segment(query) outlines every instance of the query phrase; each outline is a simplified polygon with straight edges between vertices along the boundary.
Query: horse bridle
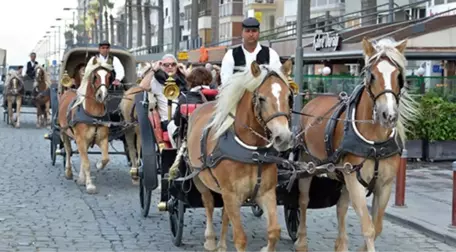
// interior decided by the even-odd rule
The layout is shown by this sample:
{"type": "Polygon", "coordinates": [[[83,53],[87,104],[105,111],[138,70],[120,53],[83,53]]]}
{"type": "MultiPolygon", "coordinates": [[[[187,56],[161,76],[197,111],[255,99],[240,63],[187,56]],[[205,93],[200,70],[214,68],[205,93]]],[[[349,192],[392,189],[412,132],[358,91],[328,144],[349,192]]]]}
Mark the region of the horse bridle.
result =
{"type": "MultiPolygon", "coordinates": [[[[16,79],[18,84],[18,87],[14,89],[18,90],[15,92],[19,93],[19,92],[22,88],[21,82],[19,78],[15,76],[11,78],[5,87],[5,88],[12,89],[13,81],[14,80],[16,79]]],[[[11,94],[14,95],[18,95],[16,94],[11,94]]]]}
{"type": "MultiPolygon", "coordinates": [[[[101,84],[100,82],[100,85],[96,86],[95,87],[95,83],[94,85],[97,75],[96,77],[96,73],[99,69],[103,69],[106,70],[110,75],[111,73],[111,71],[110,70],[105,68],[101,66],[92,71],[92,79],[91,83],[90,83],[95,90],[94,92],[96,93],[102,86],[104,86],[108,89],[109,88],[107,84],[101,84]]],[[[109,85],[109,80],[108,83],[109,85]]]]}
{"type": "Polygon", "coordinates": [[[252,99],[252,103],[254,110],[254,114],[256,119],[260,125],[261,125],[265,132],[267,136],[265,137],[269,138],[271,134],[271,132],[267,126],[267,122],[268,123],[275,118],[283,116],[286,117],[288,121],[289,127],[291,127],[291,118],[293,103],[294,102],[292,89],[289,87],[290,92],[289,99],[289,106],[290,108],[289,113],[282,112],[278,112],[273,114],[265,119],[264,119],[262,115],[261,104],[260,98],[258,93],[260,88],[270,76],[275,76],[281,79],[283,79],[274,71],[270,71],[268,68],[268,72],[259,86],[254,90],[252,99]]]}
{"type": "MultiPolygon", "coordinates": [[[[376,102],[379,97],[388,93],[392,94],[395,98],[396,102],[396,104],[399,104],[401,95],[401,91],[404,86],[404,81],[402,72],[398,75],[399,85],[399,92],[397,95],[393,90],[387,89],[386,89],[382,91],[376,95],[374,95],[371,89],[372,85],[373,80],[374,82],[374,77],[371,71],[368,67],[369,67],[373,64],[369,64],[365,69],[365,81],[364,85],[369,96],[372,100],[374,104],[374,108],[376,108],[376,102]]],[[[391,61],[394,65],[396,68],[400,69],[397,64],[393,61],[391,59],[391,61]]]]}

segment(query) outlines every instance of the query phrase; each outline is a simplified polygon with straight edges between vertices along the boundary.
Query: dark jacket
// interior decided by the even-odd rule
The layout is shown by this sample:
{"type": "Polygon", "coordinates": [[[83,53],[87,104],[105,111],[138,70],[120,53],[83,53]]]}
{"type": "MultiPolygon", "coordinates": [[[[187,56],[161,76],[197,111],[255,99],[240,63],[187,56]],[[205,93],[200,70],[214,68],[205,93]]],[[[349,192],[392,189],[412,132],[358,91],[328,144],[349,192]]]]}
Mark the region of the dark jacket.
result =
{"type": "MultiPolygon", "coordinates": [[[[27,61],[26,75],[28,76],[32,79],[36,78],[35,77],[35,69],[36,68],[32,67],[31,61],[29,61],[28,63],[27,61]]],[[[35,66],[39,65],[38,64],[37,60],[36,62],[35,60],[35,66]]]]}

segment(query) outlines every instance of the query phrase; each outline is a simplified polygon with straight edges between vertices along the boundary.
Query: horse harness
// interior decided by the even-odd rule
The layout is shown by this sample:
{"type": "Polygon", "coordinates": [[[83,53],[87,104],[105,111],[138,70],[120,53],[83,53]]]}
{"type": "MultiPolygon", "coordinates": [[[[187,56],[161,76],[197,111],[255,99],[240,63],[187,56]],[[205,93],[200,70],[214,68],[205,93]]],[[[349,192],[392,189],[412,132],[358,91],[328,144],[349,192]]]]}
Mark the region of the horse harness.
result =
{"type": "MultiPolygon", "coordinates": [[[[261,182],[262,168],[263,164],[276,164],[286,168],[291,166],[288,160],[279,156],[279,152],[273,148],[271,143],[265,146],[260,147],[254,146],[248,146],[242,142],[236,135],[233,128],[231,128],[218,138],[216,145],[212,153],[208,154],[206,150],[208,141],[210,128],[205,127],[202,134],[200,144],[201,152],[200,161],[203,163],[201,167],[192,166],[194,172],[187,176],[175,179],[177,181],[185,181],[194,177],[202,171],[209,168],[209,172],[217,185],[220,189],[220,184],[212,172],[212,168],[214,168],[224,159],[232,160],[247,164],[257,165],[257,180],[252,194],[250,197],[251,200],[255,199],[258,193],[261,182]]],[[[290,126],[291,114],[291,109],[293,105],[293,93],[290,92],[289,104],[290,106],[290,113],[278,112],[265,119],[264,119],[259,111],[260,104],[258,90],[268,77],[272,75],[280,77],[276,72],[270,70],[259,87],[253,92],[253,97],[252,102],[255,113],[255,117],[261,126],[264,128],[268,138],[270,137],[270,132],[266,125],[268,122],[277,117],[284,116],[288,119],[290,126]]],[[[266,139],[247,125],[242,125],[261,138],[266,139]]],[[[234,119],[234,115],[230,113],[229,116],[234,119]]],[[[215,118],[212,116],[208,124],[215,118]]]]}
{"type": "MultiPolygon", "coordinates": [[[[308,153],[312,160],[317,166],[330,163],[337,164],[345,155],[350,154],[365,158],[360,164],[354,165],[354,169],[357,173],[357,180],[368,190],[367,197],[369,197],[373,192],[379,171],[379,161],[390,157],[402,153],[403,144],[397,136],[397,131],[390,138],[385,141],[379,142],[367,142],[357,133],[355,123],[352,119],[361,98],[362,93],[365,89],[374,102],[374,107],[378,97],[387,93],[393,93],[399,103],[399,97],[393,92],[389,90],[385,90],[376,96],[371,93],[371,84],[365,85],[358,85],[350,96],[347,101],[340,101],[335,107],[334,111],[327,123],[325,129],[325,136],[324,140],[327,157],[323,161],[311,155],[304,142],[301,143],[304,150],[308,153]],[[335,150],[333,144],[335,135],[335,131],[339,117],[344,113],[342,112],[346,112],[346,117],[344,121],[344,132],[340,146],[335,150]],[[368,184],[361,176],[361,169],[364,163],[368,159],[374,159],[374,173],[372,178],[368,184]]],[[[341,181],[344,181],[340,171],[336,171],[337,175],[341,181]]],[[[370,73],[367,73],[366,83],[370,83],[370,73]]],[[[401,89],[404,84],[400,84],[401,89]]]]}

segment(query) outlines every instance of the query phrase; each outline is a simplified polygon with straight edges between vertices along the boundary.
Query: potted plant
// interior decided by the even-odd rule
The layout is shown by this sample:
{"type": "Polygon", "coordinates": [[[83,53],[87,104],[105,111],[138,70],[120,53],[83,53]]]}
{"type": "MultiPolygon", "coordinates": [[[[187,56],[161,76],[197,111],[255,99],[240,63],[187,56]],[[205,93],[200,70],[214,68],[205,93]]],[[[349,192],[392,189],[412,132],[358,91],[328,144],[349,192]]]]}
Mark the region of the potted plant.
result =
{"type": "Polygon", "coordinates": [[[417,124],[421,133],[420,135],[427,141],[424,144],[424,156],[427,161],[433,161],[456,160],[456,103],[451,102],[451,97],[443,97],[432,91],[423,96],[420,103],[421,111],[417,124]]]}

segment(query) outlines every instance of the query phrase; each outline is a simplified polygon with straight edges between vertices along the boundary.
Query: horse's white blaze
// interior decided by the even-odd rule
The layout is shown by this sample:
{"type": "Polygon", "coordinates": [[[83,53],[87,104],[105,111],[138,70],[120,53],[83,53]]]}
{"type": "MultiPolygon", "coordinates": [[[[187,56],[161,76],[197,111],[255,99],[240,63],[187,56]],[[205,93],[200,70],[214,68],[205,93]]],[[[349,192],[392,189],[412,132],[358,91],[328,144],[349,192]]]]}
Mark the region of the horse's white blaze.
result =
{"type": "MultiPolygon", "coordinates": [[[[102,69],[96,72],[100,76],[101,80],[101,84],[107,85],[106,80],[106,75],[109,73],[106,70],[102,69]]],[[[104,99],[107,95],[107,88],[106,86],[101,86],[99,89],[99,93],[100,91],[102,96],[104,99]]]]}
{"type": "Polygon", "coordinates": [[[280,113],[280,95],[282,90],[281,85],[277,83],[273,83],[272,86],[272,93],[276,99],[277,104],[277,108],[280,113]]]}
{"type": "MultiPolygon", "coordinates": [[[[392,92],[392,74],[396,68],[389,62],[385,60],[382,61],[377,64],[377,68],[382,75],[384,80],[385,90],[391,90],[392,92]]],[[[394,113],[394,106],[396,103],[394,96],[390,93],[386,93],[385,95],[387,100],[387,106],[390,113],[394,113]]]]}

